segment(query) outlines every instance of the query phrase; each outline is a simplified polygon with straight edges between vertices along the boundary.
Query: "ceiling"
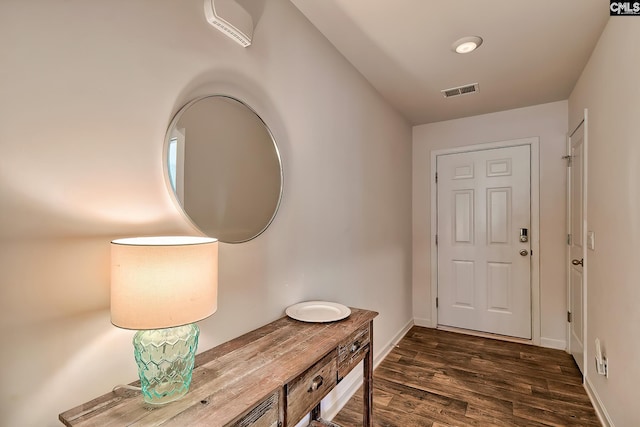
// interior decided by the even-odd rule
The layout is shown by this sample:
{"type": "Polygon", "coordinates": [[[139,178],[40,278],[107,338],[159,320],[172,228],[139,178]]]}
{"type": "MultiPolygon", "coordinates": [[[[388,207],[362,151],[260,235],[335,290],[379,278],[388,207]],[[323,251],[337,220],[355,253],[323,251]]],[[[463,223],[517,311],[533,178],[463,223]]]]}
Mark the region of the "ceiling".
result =
{"type": "Polygon", "coordinates": [[[392,105],[414,125],[471,116],[567,99],[587,61],[609,17],[609,1],[603,0],[436,0],[290,0],[383,96],[392,105]],[[481,36],[485,42],[476,51],[463,55],[452,52],[452,43],[465,36],[481,36]],[[478,83],[479,92],[445,99],[440,90],[478,83]]]}

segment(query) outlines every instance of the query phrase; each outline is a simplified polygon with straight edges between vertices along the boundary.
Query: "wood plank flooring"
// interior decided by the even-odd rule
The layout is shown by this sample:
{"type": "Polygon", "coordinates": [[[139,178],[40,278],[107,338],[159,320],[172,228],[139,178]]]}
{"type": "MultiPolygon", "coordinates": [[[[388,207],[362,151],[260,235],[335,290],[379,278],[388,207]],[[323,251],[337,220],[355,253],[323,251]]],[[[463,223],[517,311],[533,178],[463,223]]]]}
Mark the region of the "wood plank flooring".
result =
{"type": "MultiPolygon", "coordinates": [[[[601,426],[582,384],[580,373],[571,356],[561,351],[414,326],[378,367],[374,372],[374,427],[397,427],[496,426],[500,427],[523,426],[531,427],[552,426],[601,426]]],[[[362,392],[360,389],[332,421],[345,427],[362,426],[362,392]]]]}

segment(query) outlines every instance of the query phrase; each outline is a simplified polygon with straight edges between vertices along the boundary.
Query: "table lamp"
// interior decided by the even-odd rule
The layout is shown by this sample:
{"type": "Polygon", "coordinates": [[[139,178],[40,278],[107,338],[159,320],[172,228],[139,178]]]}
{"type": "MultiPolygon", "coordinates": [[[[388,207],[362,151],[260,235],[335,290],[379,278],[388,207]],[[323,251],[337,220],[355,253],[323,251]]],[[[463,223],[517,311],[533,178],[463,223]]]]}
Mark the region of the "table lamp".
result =
{"type": "Polygon", "coordinates": [[[179,236],[119,238],[111,242],[111,321],[116,327],[138,330],[133,338],[134,352],[139,374],[144,402],[160,405],[179,399],[186,394],[190,386],[200,328],[194,323],[213,314],[217,308],[218,244],[215,238],[179,236]]]}

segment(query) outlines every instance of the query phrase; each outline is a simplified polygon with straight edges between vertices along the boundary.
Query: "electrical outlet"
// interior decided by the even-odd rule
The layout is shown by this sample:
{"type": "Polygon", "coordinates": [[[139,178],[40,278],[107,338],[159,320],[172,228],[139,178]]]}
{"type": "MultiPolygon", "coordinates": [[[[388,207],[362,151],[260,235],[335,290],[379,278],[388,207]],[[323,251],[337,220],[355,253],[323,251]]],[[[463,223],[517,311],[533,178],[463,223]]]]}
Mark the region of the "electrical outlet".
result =
{"type": "Polygon", "coordinates": [[[606,357],[602,357],[601,361],[600,362],[596,356],[595,360],[596,368],[596,372],[600,375],[602,375],[608,378],[609,368],[608,364],[608,360],[606,357]]]}
{"type": "Polygon", "coordinates": [[[599,338],[595,338],[595,362],[596,372],[600,375],[602,375],[608,378],[608,362],[606,357],[604,356],[601,344],[599,338]]]}

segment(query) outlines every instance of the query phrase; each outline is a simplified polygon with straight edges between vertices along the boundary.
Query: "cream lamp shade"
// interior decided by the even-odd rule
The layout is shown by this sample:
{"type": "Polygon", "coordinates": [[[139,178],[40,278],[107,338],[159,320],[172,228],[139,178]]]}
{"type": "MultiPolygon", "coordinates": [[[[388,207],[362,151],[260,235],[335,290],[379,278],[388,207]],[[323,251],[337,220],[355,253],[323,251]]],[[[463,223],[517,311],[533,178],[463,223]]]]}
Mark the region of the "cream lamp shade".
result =
{"type": "Polygon", "coordinates": [[[120,239],[111,241],[111,320],[114,325],[122,328],[140,330],[168,328],[189,324],[203,319],[213,314],[217,309],[218,243],[215,238],[181,236],[166,236],[162,237],[144,237],[120,239]]]}

